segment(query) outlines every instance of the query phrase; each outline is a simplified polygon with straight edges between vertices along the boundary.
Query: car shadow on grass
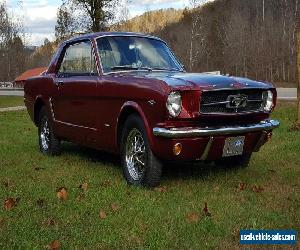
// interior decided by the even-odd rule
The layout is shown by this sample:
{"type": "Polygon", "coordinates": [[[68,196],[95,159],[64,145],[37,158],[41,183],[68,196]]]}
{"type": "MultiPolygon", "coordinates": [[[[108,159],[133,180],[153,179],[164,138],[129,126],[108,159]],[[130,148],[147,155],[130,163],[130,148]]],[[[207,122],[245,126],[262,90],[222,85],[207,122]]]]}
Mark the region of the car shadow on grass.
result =
{"type": "MultiPolygon", "coordinates": [[[[170,181],[180,179],[205,179],[212,175],[224,174],[230,171],[236,171],[236,169],[230,169],[217,166],[212,163],[196,162],[163,162],[163,170],[162,181],[170,181]]],[[[120,157],[117,155],[93,149],[81,146],[71,143],[63,142],[63,153],[71,155],[78,156],[84,160],[99,164],[99,166],[104,164],[119,170],[121,175],[122,171],[120,157]]]]}
{"type": "Polygon", "coordinates": [[[120,160],[119,156],[114,154],[108,153],[94,149],[78,145],[72,143],[64,142],[62,146],[63,148],[63,153],[66,153],[70,155],[78,156],[81,158],[91,162],[107,165],[111,165],[117,168],[121,167],[120,166],[120,160]]]}
{"type": "Polygon", "coordinates": [[[204,180],[208,178],[209,176],[214,175],[221,175],[226,173],[227,172],[232,171],[236,171],[236,169],[230,169],[222,167],[216,165],[212,162],[204,163],[206,162],[184,162],[180,163],[176,162],[165,162],[164,165],[162,180],[168,180],[185,179],[183,180],[192,179],[200,179],[204,180]]]}

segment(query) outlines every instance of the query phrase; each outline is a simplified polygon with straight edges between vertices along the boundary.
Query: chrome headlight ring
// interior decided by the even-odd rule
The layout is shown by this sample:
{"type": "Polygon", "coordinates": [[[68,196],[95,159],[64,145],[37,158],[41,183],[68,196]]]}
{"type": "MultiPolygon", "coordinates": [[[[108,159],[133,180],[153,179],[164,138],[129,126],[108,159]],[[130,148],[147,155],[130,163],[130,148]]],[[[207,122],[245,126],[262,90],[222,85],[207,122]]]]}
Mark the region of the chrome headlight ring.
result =
{"type": "Polygon", "coordinates": [[[166,106],[169,113],[171,117],[178,117],[182,110],[182,99],[181,95],[179,91],[172,91],[169,95],[167,99],[166,106]]]}

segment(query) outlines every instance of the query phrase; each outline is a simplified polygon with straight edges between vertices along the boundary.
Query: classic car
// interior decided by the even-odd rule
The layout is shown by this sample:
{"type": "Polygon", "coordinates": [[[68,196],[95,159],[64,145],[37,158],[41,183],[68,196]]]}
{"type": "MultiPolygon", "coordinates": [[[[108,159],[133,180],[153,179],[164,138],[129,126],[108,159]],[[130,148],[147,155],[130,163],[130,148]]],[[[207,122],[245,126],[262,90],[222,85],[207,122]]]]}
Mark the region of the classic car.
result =
{"type": "Polygon", "coordinates": [[[53,57],[47,71],[40,76],[28,79],[25,84],[24,99],[29,115],[38,129],[39,146],[41,153],[58,156],[61,152],[61,141],[67,141],[104,151],[120,155],[124,176],[129,184],[152,187],[160,184],[163,163],[169,161],[183,162],[194,161],[213,162],[217,165],[232,167],[247,166],[253,152],[257,152],[272,137],[272,130],[279,126],[279,122],[269,118],[276,104],[276,90],[271,83],[255,81],[243,78],[201,73],[188,73],[165,42],[157,37],[138,33],[103,32],[78,36],[62,43],[53,57]]]}

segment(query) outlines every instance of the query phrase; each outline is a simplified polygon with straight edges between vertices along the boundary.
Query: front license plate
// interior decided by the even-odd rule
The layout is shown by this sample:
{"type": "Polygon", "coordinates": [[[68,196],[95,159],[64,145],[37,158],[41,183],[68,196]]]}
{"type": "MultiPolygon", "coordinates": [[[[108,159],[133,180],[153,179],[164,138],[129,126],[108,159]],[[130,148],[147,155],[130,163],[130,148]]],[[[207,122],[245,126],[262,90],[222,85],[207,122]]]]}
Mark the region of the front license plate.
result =
{"type": "Polygon", "coordinates": [[[242,136],[238,137],[230,137],[225,140],[225,144],[223,150],[223,157],[227,157],[231,156],[242,155],[243,153],[244,146],[245,136],[242,136]]]}

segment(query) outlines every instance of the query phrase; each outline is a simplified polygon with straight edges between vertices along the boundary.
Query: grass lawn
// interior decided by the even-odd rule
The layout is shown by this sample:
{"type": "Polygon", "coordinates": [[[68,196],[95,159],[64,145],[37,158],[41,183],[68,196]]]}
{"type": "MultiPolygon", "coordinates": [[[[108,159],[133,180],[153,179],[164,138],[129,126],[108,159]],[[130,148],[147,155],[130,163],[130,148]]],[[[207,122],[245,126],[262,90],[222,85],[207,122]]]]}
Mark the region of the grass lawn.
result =
{"type": "Polygon", "coordinates": [[[126,186],[117,158],[103,153],[69,144],[64,144],[64,153],[59,157],[47,157],[39,154],[37,140],[37,130],[29,119],[26,112],[0,113],[0,200],[2,204],[0,210],[0,248],[43,248],[56,239],[65,248],[174,248],[178,249],[229,248],[239,248],[239,229],[300,229],[300,132],[288,132],[289,127],[295,118],[296,106],[281,105],[273,116],[282,122],[281,127],[275,131],[272,141],[253,157],[249,168],[236,170],[217,169],[213,166],[191,165],[169,166],[165,169],[161,188],[151,190],[126,186]],[[9,198],[18,199],[16,206],[9,210],[4,209],[4,201],[9,198]],[[66,200],[57,199],[57,189],[61,187],[66,187],[68,195],[66,200]],[[206,216],[203,210],[206,201],[211,216],[206,216]]]}
{"type": "Polygon", "coordinates": [[[13,107],[20,106],[24,106],[24,104],[23,97],[21,96],[0,96],[0,108],[13,107]]]}

